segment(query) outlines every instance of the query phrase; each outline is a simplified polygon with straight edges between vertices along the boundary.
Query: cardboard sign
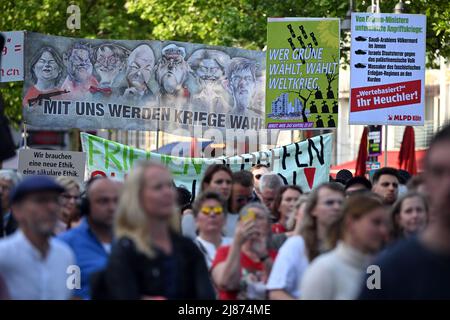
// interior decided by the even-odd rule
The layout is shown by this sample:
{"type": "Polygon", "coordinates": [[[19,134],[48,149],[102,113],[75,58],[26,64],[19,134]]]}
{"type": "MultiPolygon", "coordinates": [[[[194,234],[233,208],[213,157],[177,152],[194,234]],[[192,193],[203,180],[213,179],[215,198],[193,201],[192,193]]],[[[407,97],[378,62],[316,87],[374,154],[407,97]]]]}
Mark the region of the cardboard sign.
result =
{"type": "Polygon", "coordinates": [[[56,151],[33,149],[23,149],[19,151],[19,172],[23,175],[44,175],[56,177],[64,176],[67,177],[71,177],[81,182],[84,180],[85,165],[86,157],[85,153],[81,152],[56,151]]]}
{"type": "Polygon", "coordinates": [[[0,66],[0,82],[4,82],[23,81],[24,79],[23,65],[24,55],[24,31],[12,31],[10,32],[1,32],[5,39],[5,45],[1,53],[0,66]]]}

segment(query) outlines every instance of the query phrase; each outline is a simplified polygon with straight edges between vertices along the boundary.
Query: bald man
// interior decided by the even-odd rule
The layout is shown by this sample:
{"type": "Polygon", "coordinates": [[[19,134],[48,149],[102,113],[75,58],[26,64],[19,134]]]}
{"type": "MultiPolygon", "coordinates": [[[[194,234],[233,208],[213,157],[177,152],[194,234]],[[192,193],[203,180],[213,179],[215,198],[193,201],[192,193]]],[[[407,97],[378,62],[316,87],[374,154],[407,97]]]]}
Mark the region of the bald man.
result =
{"type": "Polygon", "coordinates": [[[94,178],[87,183],[86,190],[86,196],[82,203],[81,213],[85,216],[79,226],[60,235],[59,238],[68,244],[72,249],[76,257],[77,264],[80,268],[81,274],[81,280],[80,287],[74,290],[74,298],[90,299],[90,288],[89,283],[90,277],[93,273],[102,269],[105,267],[110,253],[113,236],[113,227],[114,215],[117,208],[119,193],[119,184],[107,178],[101,178],[94,178]]]}

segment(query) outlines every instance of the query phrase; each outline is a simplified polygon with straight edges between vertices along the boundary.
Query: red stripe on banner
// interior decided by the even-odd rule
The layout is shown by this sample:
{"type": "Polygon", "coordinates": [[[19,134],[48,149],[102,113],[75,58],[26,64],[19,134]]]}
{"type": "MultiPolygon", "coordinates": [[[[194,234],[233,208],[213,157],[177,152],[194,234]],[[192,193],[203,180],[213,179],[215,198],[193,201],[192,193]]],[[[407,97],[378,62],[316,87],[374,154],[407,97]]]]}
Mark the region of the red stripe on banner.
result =
{"type": "Polygon", "coordinates": [[[314,180],[316,169],[317,168],[311,167],[309,168],[304,168],[304,174],[308,183],[308,184],[311,190],[313,188],[314,180]]]}
{"type": "Polygon", "coordinates": [[[371,110],[406,105],[416,104],[421,102],[421,80],[414,80],[416,81],[411,81],[392,84],[367,87],[355,88],[351,89],[351,112],[355,112],[371,110]]]}

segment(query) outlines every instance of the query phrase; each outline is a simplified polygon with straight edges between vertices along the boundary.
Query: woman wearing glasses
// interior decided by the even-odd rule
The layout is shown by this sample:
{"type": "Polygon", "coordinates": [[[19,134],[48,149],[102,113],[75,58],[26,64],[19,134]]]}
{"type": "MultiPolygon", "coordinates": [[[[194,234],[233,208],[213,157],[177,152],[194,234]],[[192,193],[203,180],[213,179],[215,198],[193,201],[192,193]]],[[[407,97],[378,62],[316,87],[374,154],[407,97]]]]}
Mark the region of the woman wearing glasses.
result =
{"type": "Polygon", "coordinates": [[[330,249],[327,245],[326,240],[327,231],[332,224],[340,215],[340,210],[345,196],[343,186],[337,183],[325,183],[314,189],[310,194],[305,207],[300,227],[295,229],[299,232],[287,239],[280,249],[268,281],[269,298],[275,300],[280,300],[297,299],[301,297],[301,293],[298,286],[307,267],[318,255],[325,252],[330,249]]]}
{"type": "Polygon", "coordinates": [[[218,193],[210,191],[206,191],[198,196],[194,203],[193,209],[193,213],[196,220],[196,224],[198,232],[195,242],[204,256],[209,271],[216,254],[216,252],[218,247],[227,245],[231,243],[232,239],[227,237],[222,236],[222,230],[225,224],[226,218],[224,207],[224,201],[218,193]]]}
{"type": "Polygon", "coordinates": [[[80,222],[80,216],[77,204],[80,198],[80,187],[78,183],[75,179],[68,177],[59,177],[55,180],[63,187],[64,187],[65,191],[61,196],[62,202],[62,207],[59,216],[59,220],[55,229],[55,235],[72,228],[77,226],[80,222]]]}

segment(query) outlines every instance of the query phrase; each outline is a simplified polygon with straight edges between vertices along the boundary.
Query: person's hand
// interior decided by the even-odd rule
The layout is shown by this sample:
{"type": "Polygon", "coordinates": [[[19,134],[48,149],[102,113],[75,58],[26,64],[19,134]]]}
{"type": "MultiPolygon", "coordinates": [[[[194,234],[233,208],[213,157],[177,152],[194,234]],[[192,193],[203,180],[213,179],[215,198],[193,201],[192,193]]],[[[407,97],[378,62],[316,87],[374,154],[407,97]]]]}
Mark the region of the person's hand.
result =
{"type": "Polygon", "coordinates": [[[234,238],[235,242],[240,246],[247,240],[248,240],[250,236],[256,232],[256,229],[255,220],[248,220],[244,222],[240,221],[237,225],[234,238]]]}

